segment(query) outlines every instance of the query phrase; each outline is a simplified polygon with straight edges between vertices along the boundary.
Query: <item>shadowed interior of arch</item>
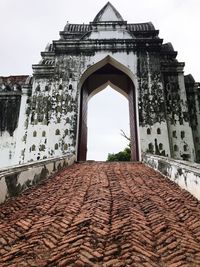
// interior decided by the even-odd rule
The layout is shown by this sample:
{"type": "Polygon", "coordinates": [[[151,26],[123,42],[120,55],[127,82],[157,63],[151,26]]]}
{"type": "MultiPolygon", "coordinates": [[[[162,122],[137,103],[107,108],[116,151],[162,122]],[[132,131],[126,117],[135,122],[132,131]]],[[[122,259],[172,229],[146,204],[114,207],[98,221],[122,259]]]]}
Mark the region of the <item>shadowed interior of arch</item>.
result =
{"type": "MultiPolygon", "coordinates": [[[[114,89],[123,95],[128,99],[129,107],[130,130],[131,144],[131,148],[132,160],[139,160],[138,149],[137,127],[136,114],[136,105],[135,88],[133,82],[128,75],[121,70],[116,67],[108,62],[104,65],[97,69],[92,73],[85,79],[81,89],[81,99],[79,123],[78,151],[78,161],[85,161],[87,157],[87,116],[88,102],[90,98],[109,85],[114,89]]],[[[111,103],[112,106],[112,100],[111,103]]]]}

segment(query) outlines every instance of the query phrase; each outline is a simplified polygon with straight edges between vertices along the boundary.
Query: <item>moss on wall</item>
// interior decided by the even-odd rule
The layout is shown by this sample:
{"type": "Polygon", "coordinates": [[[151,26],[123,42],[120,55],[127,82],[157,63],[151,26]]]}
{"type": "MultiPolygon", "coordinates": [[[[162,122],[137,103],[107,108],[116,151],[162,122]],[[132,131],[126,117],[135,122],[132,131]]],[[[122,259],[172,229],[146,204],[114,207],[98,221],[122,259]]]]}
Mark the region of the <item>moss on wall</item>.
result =
{"type": "Polygon", "coordinates": [[[18,95],[13,96],[10,95],[6,96],[0,96],[0,130],[1,136],[3,132],[6,131],[11,135],[9,136],[13,136],[13,134],[18,125],[19,114],[21,101],[21,97],[22,96],[18,95]]]}

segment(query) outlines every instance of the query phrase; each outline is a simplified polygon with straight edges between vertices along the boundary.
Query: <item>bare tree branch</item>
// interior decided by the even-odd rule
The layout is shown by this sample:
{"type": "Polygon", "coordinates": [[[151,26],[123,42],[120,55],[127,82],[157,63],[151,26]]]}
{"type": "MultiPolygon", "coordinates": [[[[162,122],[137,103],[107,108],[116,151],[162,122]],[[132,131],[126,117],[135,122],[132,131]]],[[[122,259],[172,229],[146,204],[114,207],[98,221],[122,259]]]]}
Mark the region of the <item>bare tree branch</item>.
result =
{"type": "Polygon", "coordinates": [[[123,130],[121,129],[120,128],[121,135],[129,141],[129,146],[131,146],[131,138],[127,136],[123,130]]]}

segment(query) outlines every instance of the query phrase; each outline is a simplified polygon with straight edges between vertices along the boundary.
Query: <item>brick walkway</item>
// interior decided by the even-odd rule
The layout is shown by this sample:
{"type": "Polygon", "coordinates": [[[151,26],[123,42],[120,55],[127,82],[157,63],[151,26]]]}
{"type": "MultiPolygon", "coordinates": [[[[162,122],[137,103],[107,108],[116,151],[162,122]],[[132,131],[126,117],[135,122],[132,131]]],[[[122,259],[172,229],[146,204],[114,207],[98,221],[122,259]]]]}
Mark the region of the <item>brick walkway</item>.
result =
{"type": "Polygon", "coordinates": [[[121,163],[83,163],[72,166],[35,188],[29,190],[19,197],[0,205],[0,266],[14,266],[18,267],[29,266],[75,266],[101,266],[106,267],[111,266],[115,267],[130,266],[168,266],[172,267],[185,266],[200,266],[200,203],[188,193],[149,168],[141,164],[121,163]]]}

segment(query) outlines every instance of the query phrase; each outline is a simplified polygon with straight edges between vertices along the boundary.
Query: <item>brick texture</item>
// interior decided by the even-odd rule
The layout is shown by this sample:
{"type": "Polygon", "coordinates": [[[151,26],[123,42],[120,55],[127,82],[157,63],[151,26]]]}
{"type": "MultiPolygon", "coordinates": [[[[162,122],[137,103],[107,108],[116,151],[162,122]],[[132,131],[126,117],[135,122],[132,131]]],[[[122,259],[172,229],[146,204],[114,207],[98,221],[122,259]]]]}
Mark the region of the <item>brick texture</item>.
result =
{"type": "Polygon", "coordinates": [[[186,191],[182,190],[175,184],[150,168],[139,163],[81,163],[72,166],[34,188],[30,189],[17,198],[11,199],[0,206],[0,266],[14,266],[18,267],[29,266],[47,266],[51,267],[60,266],[87,266],[117,267],[134,266],[138,267],[147,266],[168,266],[172,267],[187,266],[200,266],[200,203],[186,191]]]}

